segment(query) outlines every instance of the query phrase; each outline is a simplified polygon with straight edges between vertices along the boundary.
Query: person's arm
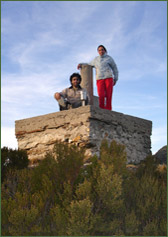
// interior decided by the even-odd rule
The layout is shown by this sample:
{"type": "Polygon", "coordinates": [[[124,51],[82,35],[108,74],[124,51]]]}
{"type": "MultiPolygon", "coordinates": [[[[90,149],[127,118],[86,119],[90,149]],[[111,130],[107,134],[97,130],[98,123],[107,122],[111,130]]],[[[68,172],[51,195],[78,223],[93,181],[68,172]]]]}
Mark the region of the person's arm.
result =
{"type": "Polygon", "coordinates": [[[80,63],[77,65],[77,69],[79,69],[83,66],[81,65],[89,65],[93,67],[95,66],[95,59],[94,59],[88,63],[80,63]]]}
{"type": "Polygon", "coordinates": [[[64,107],[66,106],[68,102],[67,97],[67,88],[63,90],[61,90],[63,91],[59,93],[60,97],[58,101],[59,104],[64,107]]]}
{"type": "Polygon", "coordinates": [[[113,58],[111,56],[110,59],[110,63],[109,64],[113,72],[114,76],[114,85],[115,85],[118,79],[118,74],[119,74],[117,66],[113,58]]]}
{"type": "Polygon", "coordinates": [[[64,91],[63,89],[61,93],[60,91],[60,95],[65,99],[67,98],[67,89],[64,89],[64,91]]]}

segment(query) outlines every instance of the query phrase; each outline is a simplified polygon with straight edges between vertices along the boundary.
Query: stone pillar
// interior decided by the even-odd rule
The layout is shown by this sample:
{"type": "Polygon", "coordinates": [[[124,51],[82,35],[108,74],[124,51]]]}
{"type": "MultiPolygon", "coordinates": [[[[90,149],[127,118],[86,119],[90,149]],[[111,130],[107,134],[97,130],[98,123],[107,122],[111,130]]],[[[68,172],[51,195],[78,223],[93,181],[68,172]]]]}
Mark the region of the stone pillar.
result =
{"type": "Polygon", "coordinates": [[[82,65],[80,73],[82,78],[81,87],[85,88],[87,91],[89,95],[90,99],[90,105],[93,105],[93,73],[92,66],[88,65],[82,65]]]}

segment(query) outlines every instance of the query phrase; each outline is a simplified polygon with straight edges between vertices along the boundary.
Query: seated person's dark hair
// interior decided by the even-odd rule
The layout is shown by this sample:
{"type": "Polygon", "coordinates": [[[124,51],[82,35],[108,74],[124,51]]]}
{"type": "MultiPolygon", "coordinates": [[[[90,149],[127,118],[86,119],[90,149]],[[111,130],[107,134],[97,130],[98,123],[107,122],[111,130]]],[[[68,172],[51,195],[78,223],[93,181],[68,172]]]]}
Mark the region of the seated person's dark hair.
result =
{"type": "Polygon", "coordinates": [[[70,77],[70,82],[72,82],[72,78],[75,77],[77,77],[81,83],[82,80],[81,75],[78,73],[73,73],[70,77]]]}

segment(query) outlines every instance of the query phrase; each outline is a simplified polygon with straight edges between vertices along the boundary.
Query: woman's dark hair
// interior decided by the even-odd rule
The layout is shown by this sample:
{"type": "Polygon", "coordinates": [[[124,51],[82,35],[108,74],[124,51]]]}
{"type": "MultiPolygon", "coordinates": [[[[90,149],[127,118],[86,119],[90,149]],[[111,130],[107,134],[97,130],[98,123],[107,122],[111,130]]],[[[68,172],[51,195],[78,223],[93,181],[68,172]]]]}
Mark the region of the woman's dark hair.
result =
{"type": "Polygon", "coordinates": [[[72,82],[72,78],[75,77],[77,77],[79,80],[81,84],[82,79],[80,74],[78,73],[73,73],[70,77],[70,82],[72,82]]]}
{"type": "Polygon", "coordinates": [[[107,50],[106,49],[103,45],[99,45],[97,48],[97,52],[99,48],[102,47],[105,51],[107,54],[107,50]]]}

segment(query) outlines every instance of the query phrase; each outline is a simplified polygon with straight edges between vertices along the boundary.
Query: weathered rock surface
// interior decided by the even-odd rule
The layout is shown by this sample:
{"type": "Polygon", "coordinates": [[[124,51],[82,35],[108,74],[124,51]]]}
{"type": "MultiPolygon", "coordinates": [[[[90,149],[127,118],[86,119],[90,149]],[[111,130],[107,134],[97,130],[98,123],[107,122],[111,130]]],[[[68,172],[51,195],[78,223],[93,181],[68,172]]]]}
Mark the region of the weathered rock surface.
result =
{"type": "Polygon", "coordinates": [[[128,162],[138,163],[151,153],[151,141],[150,139],[152,127],[152,122],[150,121],[116,112],[113,111],[103,110],[95,106],[88,105],[80,108],[64,111],[49,114],[26,119],[15,121],[15,132],[19,149],[23,149],[27,151],[30,160],[38,159],[42,159],[47,151],[52,151],[55,141],[58,140],[86,147],[87,149],[86,154],[87,156],[95,154],[99,155],[99,149],[101,142],[104,138],[109,141],[116,140],[117,142],[126,146],[127,158],[128,162]]]}
{"type": "Polygon", "coordinates": [[[158,161],[159,159],[159,163],[162,164],[167,164],[167,145],[164,146],[155,153],[154,156],[155,156],[158,161]]]}

